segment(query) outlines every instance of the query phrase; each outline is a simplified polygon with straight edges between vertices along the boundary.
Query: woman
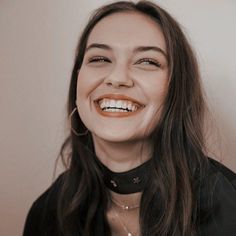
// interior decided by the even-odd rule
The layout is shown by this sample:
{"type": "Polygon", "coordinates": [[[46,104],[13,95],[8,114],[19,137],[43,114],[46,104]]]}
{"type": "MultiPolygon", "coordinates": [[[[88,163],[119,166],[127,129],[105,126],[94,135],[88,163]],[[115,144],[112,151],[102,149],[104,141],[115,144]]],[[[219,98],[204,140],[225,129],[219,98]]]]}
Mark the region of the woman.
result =
{"type": "Polygon", "coordinates": [[[236,235],[236,175],[224,166],[205,156],[203,125],[205,106],[197,63],[193,52],[178,24],[168,13],[158,6],[148,1],[142,1],[135,3],[123,1],[103,6],[96,11],[85,28],[80,39],[71,79],[68,104],[68,117],[71,122],[71,133],[61,148],[61,156],[65,158],[65,152],[70,150],[67,170],[53,183],[51,187],[36,200],[30,210],[25,225],[24,236],[33,235],[135,235],[150,236],[159,235],[164,236],[175,235],[236,235]]]}

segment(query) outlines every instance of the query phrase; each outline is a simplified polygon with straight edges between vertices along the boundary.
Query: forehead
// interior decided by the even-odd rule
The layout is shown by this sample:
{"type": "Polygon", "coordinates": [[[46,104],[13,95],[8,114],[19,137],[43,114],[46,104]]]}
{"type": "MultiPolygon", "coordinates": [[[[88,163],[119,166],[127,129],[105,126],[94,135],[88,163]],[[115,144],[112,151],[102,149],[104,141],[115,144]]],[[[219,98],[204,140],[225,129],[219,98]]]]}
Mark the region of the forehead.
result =
{"type": "Polygon", "coordinates": [[[157,46],[161,48],[166,51],[165,39],[163,34],[161,28],[158,23],[143,14],[134,12],[123,12],[119,13],[115,13],[104,18],[96,24],[89,36],[87,44],[88,46],[92,43],[102,43],[119,48],[125,48],[130,49],[137,46],[157,46]]]}

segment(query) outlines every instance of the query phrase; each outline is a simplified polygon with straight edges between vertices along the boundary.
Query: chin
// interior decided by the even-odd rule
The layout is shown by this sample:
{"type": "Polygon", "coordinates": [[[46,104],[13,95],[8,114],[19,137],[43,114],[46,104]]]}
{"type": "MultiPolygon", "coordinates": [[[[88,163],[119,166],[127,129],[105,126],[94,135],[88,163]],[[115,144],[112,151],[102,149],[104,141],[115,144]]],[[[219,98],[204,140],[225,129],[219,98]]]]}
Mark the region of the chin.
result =
{"type": "Polygon", "coordinates": [[[119,131],[115,130],[113,132],[110,128],[110,130],[102,130],[97,132],[93,132],[92,130],[92,136],[96,139],[101,139],[108,142],[117,142],[122,143],[127,142],[139,141],[143,139],[146,139],[148,135],[145,135],[140,132],[139,135],[137,132],[133,132],[126,129],[124,132],[119,131]]]}
{"type": "Polygon", "coordinates": [[[96,138],[103,139],[104,141],[113,142],[127,142],[137,139],[136,134],[135,137],[133,133],[133,135],[125,133],[123,133],[115,131],[114,132],[110,130],[111,131],[105,132],[105,131],[101,133],[99,132],[98,132],[93,135],[96,138]]]}

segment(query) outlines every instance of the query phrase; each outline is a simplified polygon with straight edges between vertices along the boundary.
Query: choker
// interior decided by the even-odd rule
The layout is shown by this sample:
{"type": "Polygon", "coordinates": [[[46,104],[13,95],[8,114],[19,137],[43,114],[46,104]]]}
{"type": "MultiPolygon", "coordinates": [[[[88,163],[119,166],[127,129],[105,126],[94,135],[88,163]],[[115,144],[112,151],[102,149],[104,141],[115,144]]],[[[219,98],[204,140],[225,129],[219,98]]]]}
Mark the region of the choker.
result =
{"type": "Polygon", "coordinates": [[[120,194],[128,194],[140,192],[143,190],[146,185],[148,179],[150,174],[150,169],[151,159],[150,159],[139,166],[127,171],[123,172],[114,172],[112,171],[108,168],[99,160],[98,161],[100,165],[99,165],[103,173],[103,176],[106,187],[112,191],[113,191],[120,194]]]}

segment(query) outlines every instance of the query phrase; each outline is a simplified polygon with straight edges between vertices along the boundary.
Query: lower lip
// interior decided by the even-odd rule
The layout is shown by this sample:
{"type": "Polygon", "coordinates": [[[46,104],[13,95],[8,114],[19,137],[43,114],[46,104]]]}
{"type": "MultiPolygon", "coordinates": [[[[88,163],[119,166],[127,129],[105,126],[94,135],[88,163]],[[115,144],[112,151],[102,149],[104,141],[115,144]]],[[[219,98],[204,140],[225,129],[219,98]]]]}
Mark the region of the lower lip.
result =
{"type": "Polygon", "coordinates": [[[136,110],[137,111],[131,112],[113,112],[103,111],[100,107],[97,102],[94,102],[95,106],[96,109],[99,114],[103,116],[110,117],[126,117],[135,115],[139,113],[144,107],[141,107],[136,110]]]}

